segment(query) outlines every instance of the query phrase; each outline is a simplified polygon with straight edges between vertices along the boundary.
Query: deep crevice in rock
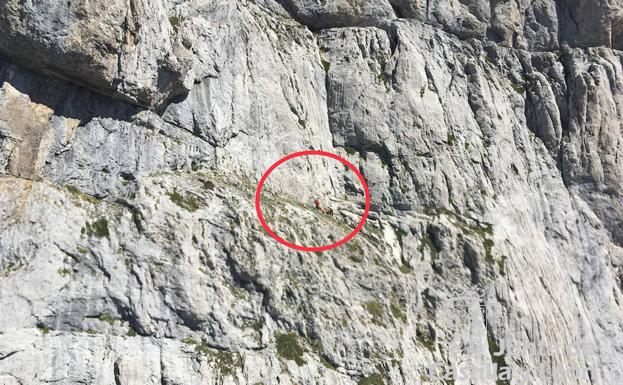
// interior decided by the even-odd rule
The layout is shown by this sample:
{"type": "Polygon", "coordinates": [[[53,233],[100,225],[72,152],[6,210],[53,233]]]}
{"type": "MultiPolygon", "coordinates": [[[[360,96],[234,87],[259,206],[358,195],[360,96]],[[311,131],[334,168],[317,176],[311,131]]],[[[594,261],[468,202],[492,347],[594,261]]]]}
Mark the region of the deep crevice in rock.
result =
{"type": "Polygon", "coordinates": [[[115,99],[110,96],[94,92],[90,89],[76,83],[44,73],[37,72],[17,64],[12,64],[0,57],[0,84],[7,83],[20,92],[28,96],[32,102],[49,107],[56,115],[79,120],[81,125],[85,125],[95,118],[111,118],[117,120],[128,121],[134,115],[144,109],[120,100],[115,99]]]}

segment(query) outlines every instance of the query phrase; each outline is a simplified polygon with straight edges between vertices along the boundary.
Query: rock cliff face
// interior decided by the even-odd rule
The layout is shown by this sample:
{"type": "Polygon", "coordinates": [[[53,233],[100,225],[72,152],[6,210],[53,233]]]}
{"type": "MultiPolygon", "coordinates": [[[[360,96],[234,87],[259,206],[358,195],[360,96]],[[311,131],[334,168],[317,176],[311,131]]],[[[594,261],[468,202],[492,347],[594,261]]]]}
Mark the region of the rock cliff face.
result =
{"type": "MultiPolygon", "coordinates": [[[[37,1],[0,0],[0,375],[0,384],[302,384],[611,385],[623,383],[623,52],[623,1],[576,0],[497,1],[333,0],[181,1],[177,0],[37,1]],[[277,243],[259,226],[254,207],[254,190],[264,170],[284,155],[306,149],[325,150],[345,157],[362,171],[371,190],[372,211],[364,229],[347,245],[322,253],[298,252],[277,243]]],[[[308,158],[284,164],[270,179],[261,201],[267,220],[280,235],[297,244],[323,245],[350,232],[363,212],[363,191],[352,174],[333,161],[308,158]],[[336,215],[324,216],[312,207],[315,196],[331,203],[336,215]]]]}

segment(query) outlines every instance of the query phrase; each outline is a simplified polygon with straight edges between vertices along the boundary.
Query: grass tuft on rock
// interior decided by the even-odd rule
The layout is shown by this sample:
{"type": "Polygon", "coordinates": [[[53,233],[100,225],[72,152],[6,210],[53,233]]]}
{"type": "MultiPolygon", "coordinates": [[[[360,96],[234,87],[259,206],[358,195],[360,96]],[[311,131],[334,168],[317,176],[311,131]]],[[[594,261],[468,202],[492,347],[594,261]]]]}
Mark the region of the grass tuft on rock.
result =
{"type": "Polygon", "coordinates": [[[384,312],[384,308],[382,304],[377,300],[371,300],[364,303],[364,307],[372,317],[372,322],[379,326],[384,326],[383,320],[384,312]]]}
{"type": "Polygon", "coordinates": [[[357,384],[360,385],[384,385],[384,381],[383,376],[379,373],[374,373],[368,376],[364,377],[363,377],[359,380],[357,384]]]}
{"type": "Polygon", "coordinates": [[[275,333],[276,344],[277,350],[278,355],[283,358],[294,361],[298,366],[302,366],[307,363],[303,358],[304,351],[303,347],[299,343],[297,334],[291,333],[275,333]]]}
{"type": "Polygon", "coordinates": [[[330,68],[330,64],[331,65],[328,61],[323,60],[321,61],[323,66],[323,67],[325,71],[325,72],[329,72],[330,68]]]}
{"type": "Polygon", "coordinates": [[[83,192],[76,187],[71,185],[65,185],[66,190],[79,199],[95,204],[99,202],[100,201],[96,198],[83,192]]]}
{"type": "Polygon", "coordinates": [[[448,133],[447,136],[447,141],[448,145],[452,146],[453,145],[457,143],[457,139],[455,135],[451,133],[448,133]]]}
{"type": "Polygon", "coordinates": [[[192,337],[189,336],[182,339],[181,342],[188,345],[197,345],[197,341],[192,337]]]}
{"type": "Polygon", "coordinates": [[[182,16],[178,15],[174,15],[169,17],[169,21],[175,33],[177,33],[178,32],[180,27],[184,20],[184,19],[182,16]]]}
{"type": "MultiPolygon", "coordinates": [[[[240,367],[242,362],[240,354],[236,352],[231,352],[223,350],[218,350],[211,348],[205,344],[198,344],[194,339],[187,337],[191,339],[184,343],[191,345],[196,345],[195,349],[197,353],[205,356],[208,360],[216,365],[217,370],[221,376],[228,376],[233,375],[237,367],[240,367]]],[[[185,338],[182,342],[184,342],[185,338]]]]}
{"type": "Polygon", "coordinates": [[[390,310],[393,316],[404,323],[408,322],[407,321],[406,310],[404,306],[397,300],[393,300],[390,305],[390,310]]]}
{"type": "Polygon", "coordinates": [[[116,322],[121,320],[109,314],[101,314],[98,318],[100,321],[109,323],[110,325],[114,325],[115,323],[116,322]]]}
{"type": "Polygon", "coordinates": [[[179,193],[174,188],[173,192],[167,194],[171,201],[178,206],[190,212],[195,212],[200,208],[199,203],[195,197],[191,195],[184,196],[179,193]]]}
{"type": "Polygon", "coordinates": [[[85,231],[88,236],[95,236],[99,238],[110,238],[110,235],[107,218],[101,218],[92,223],[87,222],[85,231]]]}

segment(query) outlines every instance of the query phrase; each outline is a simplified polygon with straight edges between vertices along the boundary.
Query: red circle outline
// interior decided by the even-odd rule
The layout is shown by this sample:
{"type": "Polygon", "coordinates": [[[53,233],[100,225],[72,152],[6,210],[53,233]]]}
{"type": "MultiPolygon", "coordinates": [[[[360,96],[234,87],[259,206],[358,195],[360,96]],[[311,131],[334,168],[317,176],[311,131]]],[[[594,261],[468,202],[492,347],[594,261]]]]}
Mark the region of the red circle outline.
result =
{"type": "Polygon", "coordinates": [[[276,162],[264,173],[259,182],[256,190],[255,199],[255,206],[257,215],[261,224],[268,234],[282,244],[294,249],[301,251],[317,252],[329,250],[343,245],[352,239],[364,226],[369,213],[371,199],[367,183],[359,170],[351,163],[347,160],[335,154],[318,150],[307,150],[290,154],[280,159],[276,162]],[[363,187],[365,195],[365,207],[363,215],[358,225],[352,232],[342,239],[334,243],[328,245],[313,247],[301,246],[287,241],[276,234],[267,224],[261,210],[261,191],[269,175],[278,167],[289,160],[306,155],[318,155],[328,157],[337,160],[346,166],[356,174],[363,187]]]}

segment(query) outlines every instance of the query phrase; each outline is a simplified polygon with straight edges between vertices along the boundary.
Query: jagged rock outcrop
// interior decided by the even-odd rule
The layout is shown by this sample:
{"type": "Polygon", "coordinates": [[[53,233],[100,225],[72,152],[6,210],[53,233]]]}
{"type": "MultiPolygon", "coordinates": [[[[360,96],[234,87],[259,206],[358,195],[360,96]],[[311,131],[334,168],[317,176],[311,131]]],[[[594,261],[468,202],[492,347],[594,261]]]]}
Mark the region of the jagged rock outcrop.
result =
{"type": "Polygon", "coordinates": [[[317,1],[304,0],[280,0],[285,9],[297,20],[315,30],[337,27],[373,26],[385,29],[390,28],[393,20],[400,18],[417,19],[438,26],[462,39],[475,38],[486,38],[506,46],[523,49],[551,51],[560,48],[562,43],[581,47],[602,45],[620,49],[623,42],[623,4],[619,1],[560,1],[548,0],[526,1],[506,1],[484,0],[462,1],[380,0],[368,1],[340,0],[317,1]]]}
{"type": "Polygon", "coordinates": [[[35,3],[25,3],[14,0],[8,0],[0,2],[0,51],[11,59],[35,69],[48,71],[89,86],[103,93],[112,93],[128,101],[144,106],[157,107],[173,97],[187,93],[194,79],[189,77],[190,61],[187,56],[188,50],[177,35],[184,18],[173,11],[166,2],[154,1],[67,2],[54,0],[35,3]]]}
{"type": "MultiPolygon", "coordinates": [[[[311,1],[203,2],[149,1],[34,4],[0,0],[0,50],[5,57],[0,64],[0,327],[0,384],[359,384],[617,384],[623,379],[622,283],[623,79],[619,2],[514,2],[311,1]],[[297,252],[276,242],[259,226],[254,207],[255,187],[265,169],[284,155],[313,147],[343,155],[360,169],[370,186],[372,210],[364,230],[344,247],[320,253],[297,252]]],[[[300,159],[281,166],[268,181],[261,203],[270,227],[292,242],[319,245],[333,242],[354,228],[363,211],[363,192],[354,175],[332,160],[300,159]],[[332,217],[319,213],[312,205],[318,195],[335,209],[332,217]]]]}

